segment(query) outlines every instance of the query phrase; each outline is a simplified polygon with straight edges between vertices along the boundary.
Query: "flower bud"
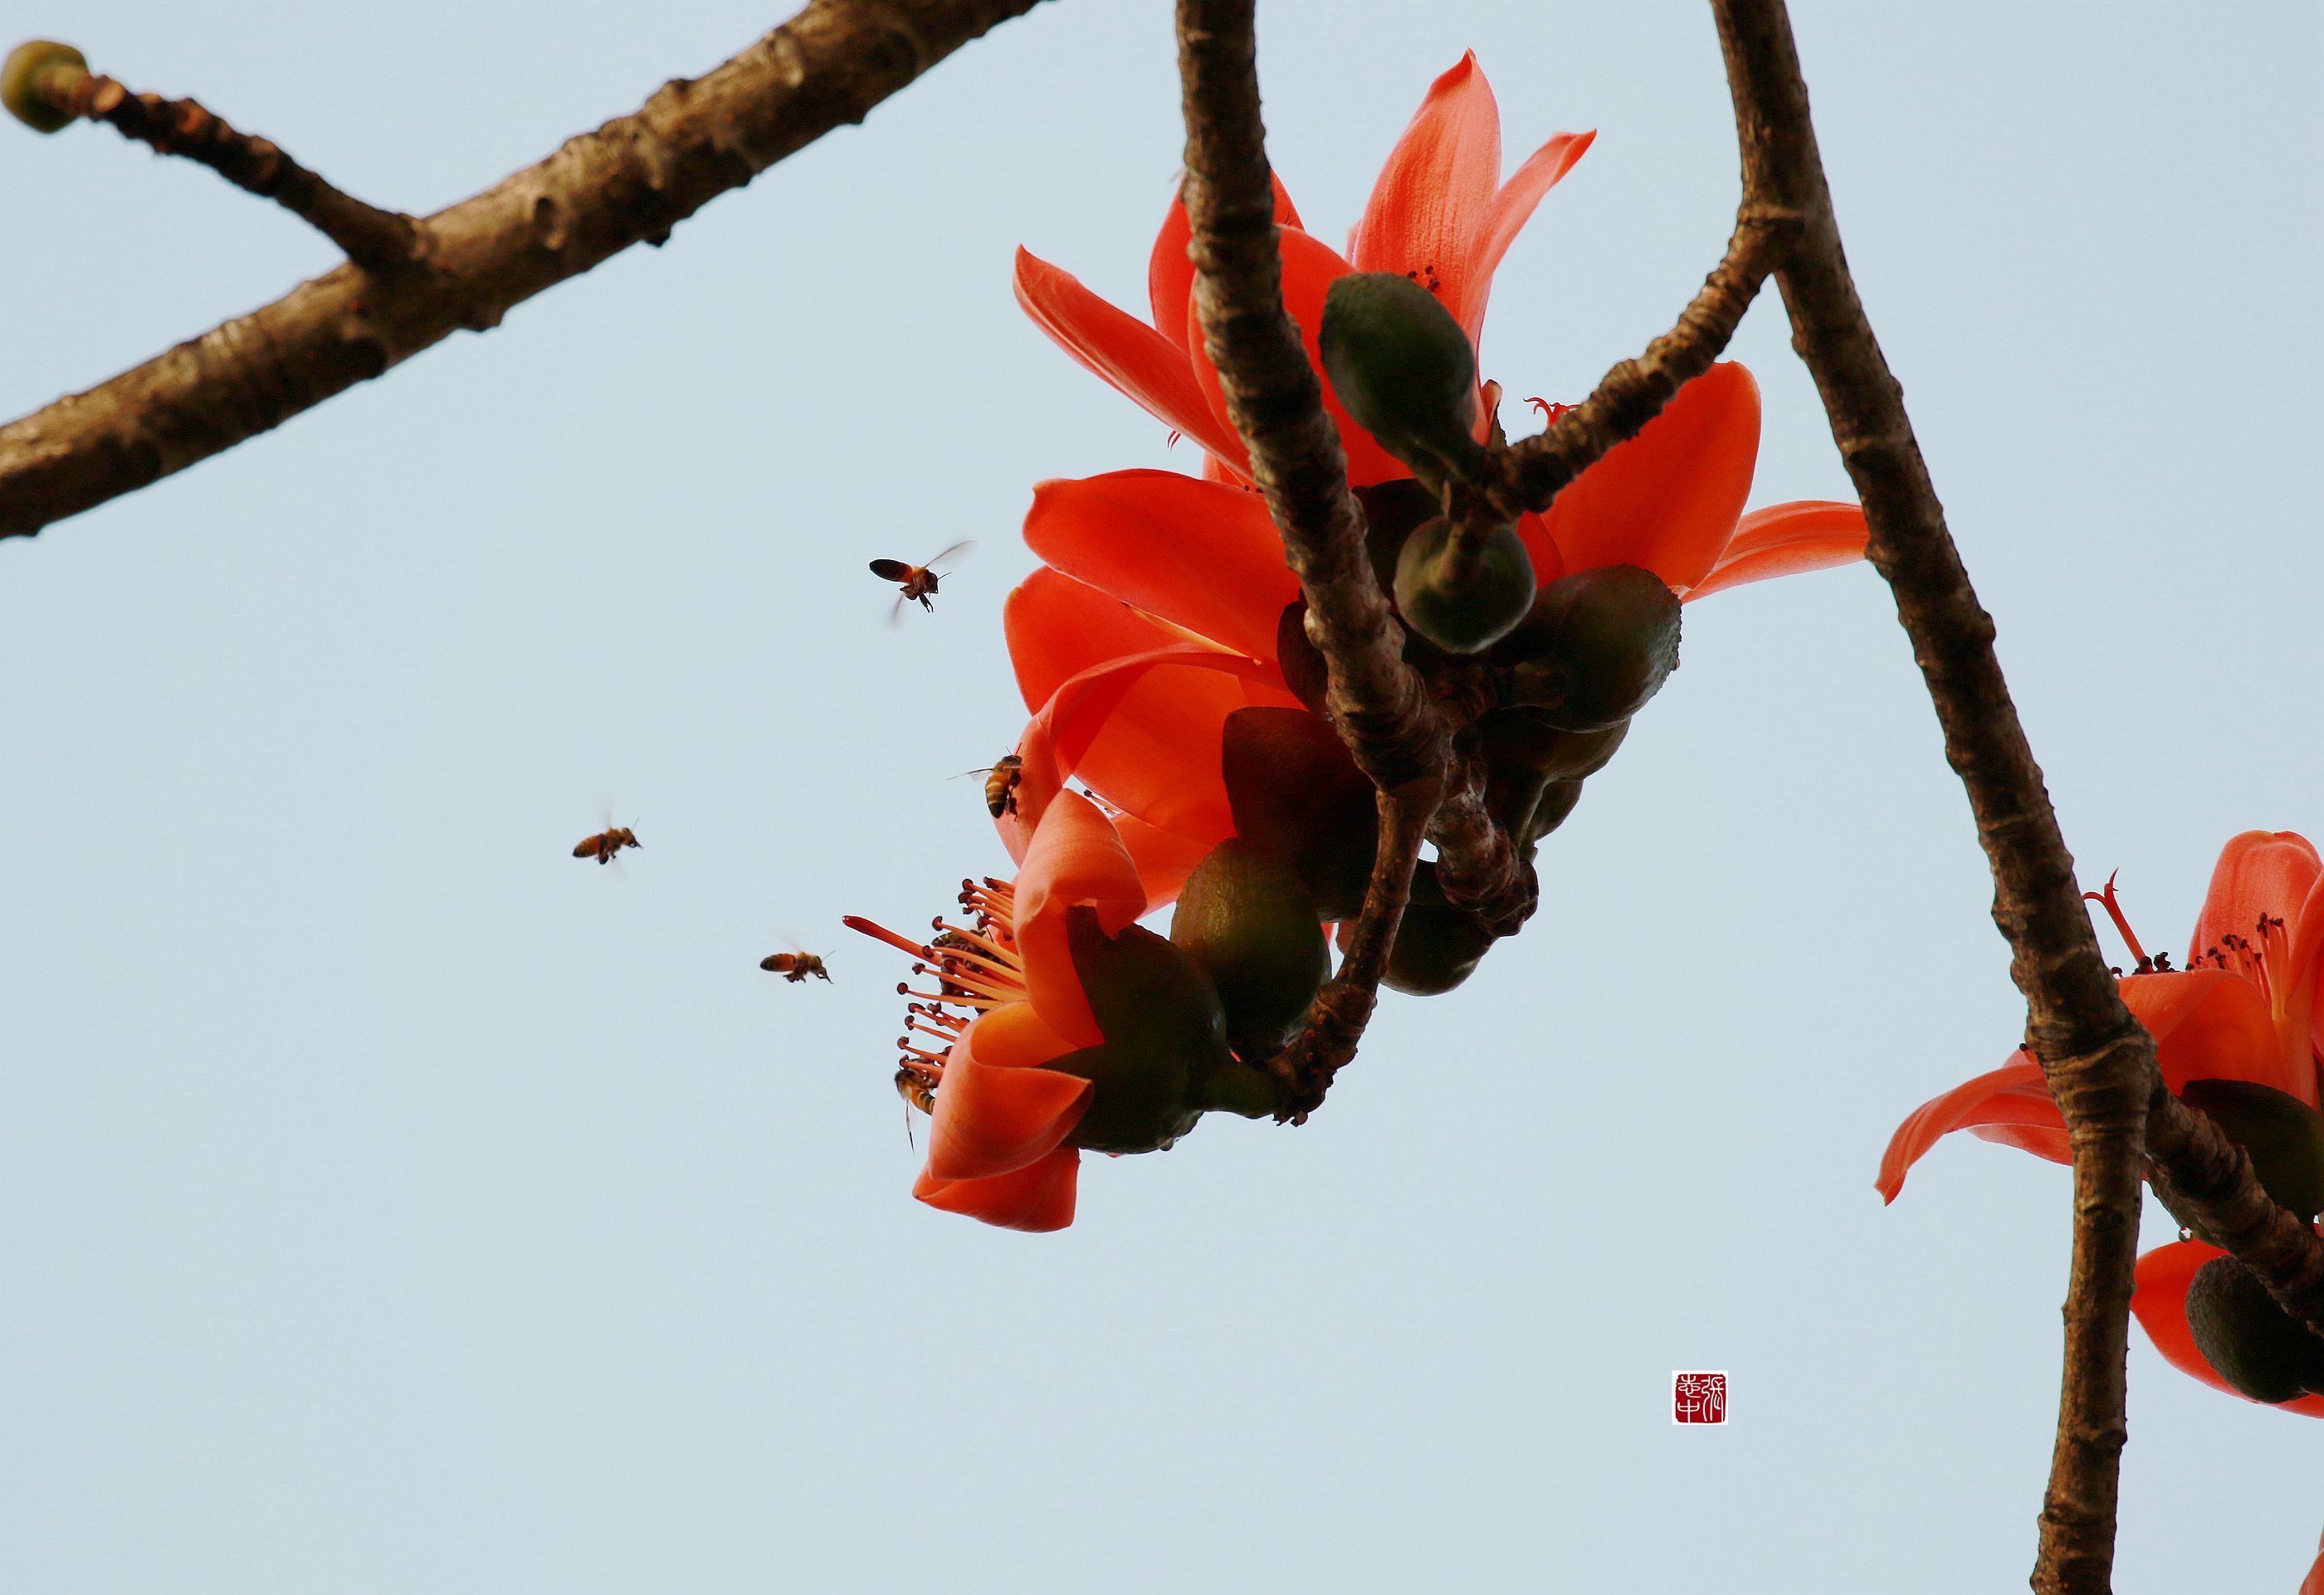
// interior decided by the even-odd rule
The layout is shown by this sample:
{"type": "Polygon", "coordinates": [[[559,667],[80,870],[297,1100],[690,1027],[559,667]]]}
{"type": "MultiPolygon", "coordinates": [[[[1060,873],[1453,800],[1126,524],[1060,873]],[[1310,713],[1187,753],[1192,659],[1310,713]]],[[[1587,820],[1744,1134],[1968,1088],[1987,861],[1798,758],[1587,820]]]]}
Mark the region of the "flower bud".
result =
{"type": "Polygon", "coordinates": [[[1182,889],[1171,925],[1170,940],[1208,974],[1223,1007],[1228,1044],[1242,1058],[1257,1057],[1281,1046],[1296,1028],[1328,969],[1328,953],[1313,898],[1286,858],[1248,840],[1231,837],[1197,864],[1182,889]]]}
{"type": "Polygon", "coordinates": [[[1542,590],[1526,620],[1501,644],[1495,657],[1506,662],[1501,687],[1505,702],[1534,706],[1547,725],[1576,732],[1605,730],[1628,719],[1657,692],[1678,662],[1681,625],[1679,600],[1660,578],[1636,566],[1594,567],[1560,579],[1542,590]]]}
{"type": "Polygon", "coordinates": [[[1325,373],[1343,410],[1397,458],[1417,472],[1474,476],[1485,453],[1473,434],[1477,417],[1475,351],[1457,321],[1431,291],[1398,273],[1368,272],[1341,276],[1328,288],[1318,340],[1325,373]]]}
{"type": "Polygon", "coordinates": [[[1319,920],[1349,919],[1360,911],[1377,847],[1377,794],[1327,721],[1298,709],[1251,706],[1228,715],[1222,739],[1222,773],[1238,835],[1288,861],[1314,899],[1319,920]]]}
{"type": "Polygon", "coordinates": [[[2304,1394],[2324,1394],[2324,1341],[2281,1309],[2259,1279],[2231,1257],[2218,1257],[2201,1266],[2190,1283],[2184,1303],[2190,1336],[2204,1358],[2229,1386],[2253,1400],[2273,1404],[2292,1400],[2304,1394]]]}
{"type": "Polygon", "coordinates": [[[2215,1119],[2227,1137],[2248,1154],[2256,1178],[2270,1197],[2306,1222],[2324,1210],[2324,1116],[2293,1096],[2266,1085],[2237,1080],[2198,1078],[2179,1093],[2181,1100],[2215,1119]]]}
{"type": "Polygon", "coordinates": [[[1074,968],[1103,1040],[1064,1055],[1041,1066],[1093,1082],[1090,1104],[1068,1140],[1084,1149],[1121,1154],[1166,1149],[1191,1128],[1208,1104],[1210,1076],[1233,1063],[1226,1047],[1222,1010],[1207,977],[1188,956],[1164,937],[1134,924],[1108,938],[1093,908],[1074,908],[1067,915],[1068,946],[1074,968]]]}
{"type": "Polygon", "coordinates": [[[86,57],[75,47],[50,41],[33,40],[18,45],[0,66],[0,105],[27,126],[44,134],[58,132],[76,119],[72,114],[59,108],[63,96],[88,74],[86,57]]]}
{"type": "Polygon", "coordinates": [[[1463,549],[1452,522],[1440,517],[1424,523],[1408,537],[1400,552],[1393,585],[1397,604],[1408,627],[1451,654],[1474,653],[1492,645],[1526,621],[1536,599],[1536,578],[1529,555],[1512,525],[1494,526],[1475,549],[1463,549]]]}

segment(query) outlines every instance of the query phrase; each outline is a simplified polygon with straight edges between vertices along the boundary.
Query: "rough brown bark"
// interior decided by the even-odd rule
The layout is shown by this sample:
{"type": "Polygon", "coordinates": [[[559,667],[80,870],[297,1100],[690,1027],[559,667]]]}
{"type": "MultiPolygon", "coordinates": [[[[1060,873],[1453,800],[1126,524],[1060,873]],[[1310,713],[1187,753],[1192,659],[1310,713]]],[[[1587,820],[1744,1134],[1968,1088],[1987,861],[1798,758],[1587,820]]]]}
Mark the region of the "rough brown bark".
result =
{"type": "Polygon", "coordinates": [[[2013,951],[2013,976],[2028,1000],[2027,1039],[2065,1119],[2074,1153],[2075,1201],[2061,1411],[2033,1583],[2039,1591],[2104,1591],[2109,1585],[2124,1415],[2128,1305],[2134,1280],[2145,1111],[2157,1083],[2153,1041],[2125,1008],[2081,902],[2068,851],[1993,650],[1994,624],[1979,605],[1950,538],[1902,401],[1849,275],[1783,0],[1713,0],[1734,97],[1748,191],[1804,218],[1801,238],[1775,272],[1801,355],[1812,372],[1871,530],[1869,558],[1890,587],[1941,725],[1948,759],[1965,786],[1996,885],[1994,917],[2013,951]]]}
{"type": "Polygon", "coordinates": [[[489,329],[513,306],[640,242],[664,243],[675,223],[838,125],[854,122],[961,46],[1038,0],[815,0],[791,20],[700,79],[673,79],[636,111],[569,140],[547,160],[421,221],[419,263],[379,276],[346,265],[123,374],[0,429],[0,537],[26,534],[149,484],[260,433],[463,329],[489,329]]]}

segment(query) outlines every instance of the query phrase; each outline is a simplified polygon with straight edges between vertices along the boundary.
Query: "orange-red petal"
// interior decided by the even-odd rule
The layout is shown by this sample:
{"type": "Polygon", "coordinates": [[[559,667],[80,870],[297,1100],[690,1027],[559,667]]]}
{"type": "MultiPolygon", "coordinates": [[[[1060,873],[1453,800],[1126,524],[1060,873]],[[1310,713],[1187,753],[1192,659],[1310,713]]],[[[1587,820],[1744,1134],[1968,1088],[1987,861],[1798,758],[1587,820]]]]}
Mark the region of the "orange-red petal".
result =
{"type": "Polygon", "coordinates": [[[1008,1175],[978,1180],[945,1181],[923,1172],[912,1189],[916,1199],[940,1210],[963,1214],[999,1227],[1034,1232],[1054,1231],[1070,1226],[1074,1213],[1080,1152],[1073,1147],[1061,1147],[1038,1162],[1008,1175]]]}
{"type": "Polygon", "coordinates": [[[1147,896],[1149,912],[1174,902],[1184,888],[1186,878],[1216,844],[1206,841],[1185,837],[1148,824],[1128,813],[1115,816],[1115,825],[1134,863],[1147,896]]]}
{"type": "Polygon", "coordinates": [[[1826,501],[1798,501],[1771,506],[1744,515],[1735,534],[1702,581],[1683,595],[1688,601],[1745,584],[1855,562],[1863,559],[1869,533],[1859,504],[1826,501]]]}
{"type": "Polygon", "coordinates": [[[1909,1168],[1943,1136],[1957,1129],[1973,1129],[1987,1139],[2000,1140],[2060,1162],[2070,1162],[2062,1119],[2051,1101],[2037,1062],[2021,1049],[2001,1068],[1978,1076],[1924,1103],[1900,1124],[1884,1155],[1876,1184],[1886,1203],[1895,1201],[1909,1168]]]}
{"type": "Polygon", "coordinates": [[[1435,79],[1387,160],[1349,244],[1355,270],[1414,274],[1434,288],[1456,318],[1466,324],[1464,274],[1472,263],[1499,188],[1500,159],[1499,117],[1494,97],[1471,51],[1435,79]]]}
{"type": "Polygon", "coordinates": [[[1077,1046],[1096,1045],[1102,1040],[1069,951],[1068,915],[1075,908],[1093,908],[1099,927],[1111,937],[1145,913],[1148,902],[1134,863],[1111,824],[1090,799],[1067,790],[1052,800],[1035,829],[1016,883],[1016,930],[1033,1008],[1045,1026],[1077,1046]]]}
{"type": "Polygon", "coordinates": [[[2187,962],[2191,965],[2209,948],[2229,934],[2257,941],[2256,925],[2262,915],[2286,918],[2288,933],[2301,928],[2292,923],[2324,870],[2316,848],[2300,834],[2252,830],[2229,839],[2219,854],[2190,946],[2187,962]]]}
{"type": "Polygon", "coordinates": [[[2118,982],[2126,1005],[2157,1040],[2157,1057],[2166,1088],[2176,1093],[2192,1080],[2207,1078],[2246,1081],[2273,1087],[2314,1103],[2313,1080],[2286,1071],[2266,1004],[2253,986],[2227,971],[2205,969],[2125,977],[2118,982]]]}
{"type": "Polygon", "coordinates": [[[1038,484],[1023,527],[1026,544],[1052,567],[1148,613],[1254,659],[1273,659],[1279,616],[1300,591],[1260,496],[1169,471],[1139,469],[1038,484]]]}
{"type": "Polygon", "coordinates": [[[1702,583],[1736,532],[1755,469],[1760,429],[1760,406],[1757,383],[1740,364],[1720,363],[1685,385],[1638,435],[1614,448],[1559,494],[1545,518],[1569,572],[1622,563],[1644,567],[1682,592],[1702,583]]]}
{"type": "Polygon", "coordinates": [[[1059,1147],[1085,1112],[1093,1089],[1089,1082],[1037,1066],[1073,1048],[1044,1023],[1030,1003],[1013,1003],[983,1013],[950,1051],[935,1105],[927,1167],[929,1176],[943,1181],[982,1180],[1016,1172],[1040,1161],[1059,1147]]]}
{"type": "MultiPolygon", "coordinates": [[[[1257,701],[1293,706],[1291,695],[1267,683],[1274,668],[1224,651],[1209,658],[1195,645],[1111,651],[1130,629],[1105,613],[1102,604],[1135,616],[1113,601],[1056,572],[1038,572],[1010,596],[1003,613],[1009,648],[1028,702],[1043,686],[1054,696],[1070,677],[1121,660],[1156,654],[1187,668],[1149,668],[1072,699],[1074,720],[1051,727],[1056,735],[1075,737],[1074,750],[1065,756],[1057,779],[1074,770],[1109,802],[1167,830],[1214,843],[1231,834],[1232,823],[1219,759],[1225,716],[1257,701]],[[1093,613],[1105,621],[1105,630],[1079,630],[1093,613]]],[[[1020,789],[1020,807],[1036,772],[1028,769],[1020,789]]],[[[1156,628],[1148,636],[1164,642],[1177,641],[1156,628]]]]}
{"type": "MultiPolygon", "coordinates": [[[[2246,1399],[2214,1371],[2195,1344],[2186,1319],[2184,1298],[2197,1271],[2206,1263],[2227,1253],[2200,1241],[2183,1240],[2149,1250],[2137,1260],[2132,1308],[2142,1327],[2164,1360],[2176,1369],[2224,1393],[2246,1399]]],[[[2273,1406],[2310,1416],[2324,1417],[2324,1397],[2308,1396],[2273,1406]]]]}
{"type": "Polygon", "coordinates": [[[1240,439],[1205,399],[1185,352],[1159,333],[1097,296],[1069,273],[1019,248],[1013,281],[1019,305],[1042,330],[1077,361],[1171,428],[1196,438],[1207,449],[1237,465],[1245,457],[1240,439]]]}
{"type": "MultiPolygon", "coordinates": [[[[1191,351],[1197,342],[1192,313],[1192,290],[1194,273],[1190,254],[1191,225],[1180,193],[1175,193],[1149,255],[1148,290],[1155,327],[1182,350],[1191,351]]],[[[1275,201],[1274,220],[1281,226],[1304,229],[1304,226],[1279,177],[1270,172],[1275,201]]]]}
{"type": "Polygon", "coordinates": [[[1451,307],[1473,343],[1479,343],[1493,277],[1507,251],[1547,192],[1571,170],[1595,140],[1593,132],[1556,134],[1527,158],[1495,193],[1459,278],[1460,301],[1451,307]]]}
{"type": "MultiPolygon", "coordinates": [[[[1250,705],[1289,706],[1294,702],[1273,667],[1195,644],[1177,644],[1100,661],[1057,686],[1022,733],[1017,749],[1021,763],[1015,813],[1001,816],[997,825],[1011,856],[1022,862],[1034,827],[1067,778],[1080,772],[1109,801],[1206,851],[1231,831],[1219,752],[1226,713],[1250,705]],[[1204,693],[1190,729],[1176,740],[1157,736],[1147,717],[1186,706],[1184,680],[1174,701],[1170,681],[1149,685],[1147,678],[1158,672],[1177,676],[1197,671],[1213,681],[1194,683],[1204,693]],[[1147,691],[1119,725],[1114,721],[1134,691],[1147,691]]],[[[1010,614],[1028,625],[1038,622],[1038,594],[1010,614]]],[[[1145,858],[1162,858],[1152,850],[1139,858],[1150,899],[1162,882],[1143,872],[1145,858]]],[[[1069,587],[1071,579],[1046,573],[1069,587]]]]}

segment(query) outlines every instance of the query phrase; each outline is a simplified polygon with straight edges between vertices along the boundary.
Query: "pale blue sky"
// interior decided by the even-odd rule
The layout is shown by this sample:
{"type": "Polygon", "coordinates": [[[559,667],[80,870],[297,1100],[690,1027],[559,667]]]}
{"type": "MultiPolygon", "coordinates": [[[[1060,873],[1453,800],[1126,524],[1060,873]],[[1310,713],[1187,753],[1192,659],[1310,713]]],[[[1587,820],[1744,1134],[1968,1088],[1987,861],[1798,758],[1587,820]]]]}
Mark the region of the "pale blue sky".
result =
{"type": "MultiPolygon", "coordinates": [[[[998,633],[1034,480],[1192,459],[1051,347],[1010,302],[1009,252],[1021,242],[1133,307],[1181,143],[1165,0],[1057,0],[675,233],[197,470],[0,552],[0,1589],[11,1591],[1960,1590],[2020,1587],[2050,1451],[2068,1227],[2065,1171],[1961,1137],[1883,1211],[1872,1171],[1901,1115],[2010,1050],[2022,1023],[1968,816],[1880,585],[1862,568],[1744,589],[1690,609],[1684,668],[1544,854],[1545,911],[1454,996],[1390,1001],[1359,1063],[1306,1128],[1213,1123],[1168,1156],[1091,1164],[1074,1229],[1031,1239],[920,1209],[890,1074],[896,963],[837,929],[844,911],[912,922],[1001,858],[965,770],[1008,745],[1020,719],[998,633]],[[982,546],[899,632],[863,560],[982,546]],[[1669,1371],[1730,1369],[1734,1422],[1707,1434],[1666,1423],[1669,1371]],[[646,842],[621,880],[566,856],[611,798],[646,842]],[[832,986],[787,987],[753,967],[786,932],[832,955],[832,986]]],[[[2219,843],[2250,825],[2324,833],[2318,508],[2319,18],[2314,7],[1808,2],[1794,14],[1847,241],[2088,879],[2114,869],[2144,935],[2181,945],[2219,843]]],[[[1261,53],[1277,164],[1319,233],[1340,233],[1430,78],[1473,45],[1501,98],[1509,161],[1558,129],[1600,130],[1498,278],[1484,364],[1513,392],[1571,399],[1664,326],[1718,254],[1734,203],[1732,133],[1706,7],[1687,4],[1275,4],[1261,53]]],[[[377,202],[426,211],[486,185],[780,20],[737,3],[247,5],[24,0],[8,32],[68,37],[129,83],[195,96],[377,202]]],[[[23,412],[276,295],[332,258],[297,222],[97,127],[43,140],[0,127],[0,413],[23,412]]],[[[2315,1427],[2187,1381],[2135,1341],[2119,1590],[2292,1590],[2324,1524],[2315,1427]]],[[[1847,489],[1772,300],[1738,339],[1767,398],[1757,503],[1847,489]]]]}

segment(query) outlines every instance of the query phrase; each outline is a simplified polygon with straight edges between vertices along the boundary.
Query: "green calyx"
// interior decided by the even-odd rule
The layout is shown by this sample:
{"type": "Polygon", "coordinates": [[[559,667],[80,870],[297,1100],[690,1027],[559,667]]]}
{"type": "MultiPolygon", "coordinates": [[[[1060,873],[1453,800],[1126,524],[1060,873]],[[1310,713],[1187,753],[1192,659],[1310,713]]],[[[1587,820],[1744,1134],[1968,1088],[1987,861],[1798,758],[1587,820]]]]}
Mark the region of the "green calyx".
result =
{"type": "Polygon", "coordinates": [[[1573,732],[1602,731],[1626,721],[1653,697],[1678,664],[1681,625],[1678,598],[1658,576],[1636,566],[1613,566],[1582,571],[1545,586],[1524,621],[1496,649],[1504,702],[1534,707],[1549,727],[1573,732]]]}
{"type": "Polygon", "coordinates": [[[1474,436],[1477,417],[1475,355],[1465,332],[1434,295],[1410,279],[1396,273],[1367,272],[1341,276],[1328,289],[1318,339],[1325,374],[1346,413],[1418,475],[1474,479],[1484,463],[1484,450],[1474,436]]]}
{"type": "Polygon", "coordinates": [[[1112,938],[1104,934],[1093,909],[1075,907],[1067,916],[1068,945],[1077,974],[1103,1040],[1052,1060],[1043,1067],[1092,1081],[1095,1087],[1087,1110],[1069,1139],[1084,1149],[1121,1154],[1166,1149],[1190,1129],[1212,1102],[1213,1077],[1237,1067],[1227,1049],[1223,1012],[1207,975],[1167,939],[1132,924],[1112,938]]]}
{"type": "Polygon", "coordinates": [[[2291,1400],[2305,1394],[2324,1394],[2324,1341],[2283,1311],[2255,1276],[2229,1256],[2206,1262],[2191,1280],[2185,1299],[2187,1323],[2197,1349],[2227,1384],[2253,1400],[2273,1404],[2291,1400]]]}
{"type": "Polygon", "coordinates": [[[76,119],[72,113],[62,108],[65,97],[88,73],[86,57],[72,46],[51,41],[32,40],[17,46],[0,65],[0,105],[23,124],[43,134],[60,131],[76,119]]]}
{"type": "Polygon", "coordinates": [[[1238,836],[1222,843],[1194,869],[1182,889],[1171,925],[1170,940],[1210,977],[1224,1011],[1229,1046],[1241,1058],[1259,1057],[1281,1046],[1296,1029],[1329,967],[1327,948],[1312,895],[1284,855],[1238,836]]]}
{"type": "Polygon", "coordinates": [[[1312,898],[1318,920],[1351,919],[1360,909],[1377,847],[1378,797],[1328,722],[1300,709],[1252,706],[1228,715],[1222,739],[1222,772],[1237,835],[1286,862],[1312,898]]]}
{"type": "Polygon", "coordinates": [[[1395,602],[1408,628],[1450,653],[1471,654],[1491,647],[1525,622],[1536,604],[1536,577],[1529,555],[1513,525],[1494,526],[1479,539],[1463,541],[1462,529],[1441,516],[1423,523],[1407,537],[1399,553],[1394,581],[1395,602]]]}
{"type": "Polygon", "coordinates": [[[2324,1211],[2324,1116],[2293,1096],[2265,1085],[2236,1080],[2202,1079],[2190,1082],[2179,1093],[2181,1100],[2213,1118],[2228,1139],[2246,1152],[2260,1184],[2271,1198],[2306,1222],[2324,1211]]]}

